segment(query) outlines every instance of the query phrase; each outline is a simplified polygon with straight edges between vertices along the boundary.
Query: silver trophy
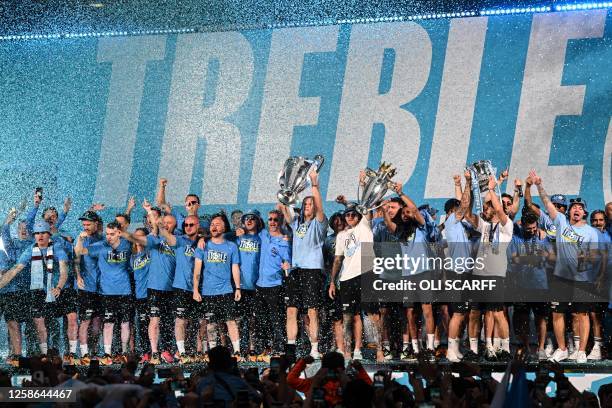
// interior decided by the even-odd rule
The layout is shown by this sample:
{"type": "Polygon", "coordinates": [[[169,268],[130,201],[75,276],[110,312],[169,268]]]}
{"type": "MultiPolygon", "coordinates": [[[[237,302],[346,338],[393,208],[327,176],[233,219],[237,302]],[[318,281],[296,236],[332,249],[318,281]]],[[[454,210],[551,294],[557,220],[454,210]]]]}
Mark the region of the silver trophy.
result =
{"type": "Polygon", "coordinates": [[[313,160],[299,156],[293,156],[287,159],[278,177],[278,181],[280,188],[277,194],[277,198],[282,204],[293,207],[301,206],[298,196],[309,184],[309,179],[308,175],[312,169],[319,172],[324,162],[324,157],[321,155],[316,155],[313,160]]]}
{"type": "Polygon", "coordinates": [[[360,180],[357,197],[358,197],[358,204],[356,208],[360,213],[364,215],[380,206],[383,198],[389,189],[393,188],[394,183],[390,180],[396,175],[396,169],[391,167],[391,164],[383,162],[377,171],[367,168],[365,170],[365,180],[360,180]]]}
{"type": "MultiPolygon", "coordinates": [[[[471,181],[472,185],[471,188],[476,209],[475,213],[479,215],[482,211],[484,202],[488,188],[489,176],[492,176],[496,178],[496,169],[492,164],[490,160],[483,160],[476,162],[467,168],[470,172],[472,177],[471,181]]],[[[499,187],[496,182],[495,192],[500,198],[501,194],[499,187]]]]}

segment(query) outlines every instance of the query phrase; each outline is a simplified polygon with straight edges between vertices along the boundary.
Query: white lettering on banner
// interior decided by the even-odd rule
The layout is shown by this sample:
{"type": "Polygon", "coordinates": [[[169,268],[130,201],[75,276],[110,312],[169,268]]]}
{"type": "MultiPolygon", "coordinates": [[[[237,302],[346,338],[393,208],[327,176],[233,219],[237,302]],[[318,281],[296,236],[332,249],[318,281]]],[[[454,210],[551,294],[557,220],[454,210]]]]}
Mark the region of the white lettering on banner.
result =
{"type": "MultiPolygon", "coordinates": [[[[299,92],[305,54],[319,52],[336,52],[338,33],[338,26],[325,26],[315,27],[281,29],[273,31],[263,98],[260,123],[253,165],[249,201],[254,203],[275,201],[278,188],[277,175],[286,159],[290,156],[293,131],[295,126],[314,125],[318,123],[320,104],[320,97],[300,97],[299,92]]],[[[310,143],[317,144],[316,138],[310,143]]]]}
{"type": "Polygon", "coordinates": [[[126,205],[130,177],[132,172],[134,148],[139,120],[147,61],[164,59],[166,36],[131,36],[125,37],[102,38],[98,42],[98,62],[112,62],[112,69],[104,125],[94,198],[94,202],[103,202],[110,207],[122,207],[126,205]]]}
{"type": "Polygon", "coordinates": [[[165,132],[162,148],[159,176],[171,180],[166,198],[173,204],[182,203],[185,195],[189,192],[196,155],[197,140],[201,137],[206,140],[202,194],[202,203],[207,204],[232,204],[237,202],[241,146],[241,132],[233,123],[228,122],[227,118],[239,109],[245,101],[250,91],[254,69],[253,53],[250,44],[242,34],[235,32],[188,34],[178,36],[172,78],[165,132]],[[219,60],[219,72],[214,103],[204,107],[204,90],[210,60],[219,60]]]}
{"type": "Polygon", "coordinates": [[[429,76],[432,52],[432,45],[426,30],[413,22],[354,25],[352,29],[339,116],[337,133],[326,200],[334,200],[337,195],[344,194],[350,199],[354,199],[359,170],[367,164],[370,148],[372,131],[374,123],[382,123],[385,127],[385,136],[382,155],[382,160],[390,162],[399,169],[395,180],[403,183],[410,177],[416,163],[420,142],[420,126],[414,115],[400,107],[419,95],[424,87],[429,76]],[[378,94],[385,49],[394,49],[395,57],[391,89],[386,94],[378,94]]]}
{"type": "MultiPolygon", "coordinates": [[[[568,39],[594,38],[603,36],[606,16],[606,9],[598,11],[537,14],[533,16],[532,27],[526,61],[510,169],[510,174],[523,177],[527,169],[535,168],[544,180],[548,190],[552,193],[578,194],[580,189],[583,165],[548,166],[556,117],[562,115],[578,115],[582,113],[585,85],[561,86],[568,39]]],[[[507,193],[513,191],[513,183],[507,183],[507,193]]]]}
{"type": "Polygon", "coordinates": [[[605,144],[603,158],[602,169],[603,191],[605,203],[612,202],[612,182],[611,178],[612,168],[612,119],[610,119],[605,144]]]}
{"type": "Polygon", "coordinates": [[[425,198],[445,198],[454,196],[454,189],[452,179],[453,174],[461,174],[466,164],[472,127],[474,110],[479,80],[488,21],[486,17],[453,19],[450,24],[444,67],[434,133],[425,190],[425,198]]]}

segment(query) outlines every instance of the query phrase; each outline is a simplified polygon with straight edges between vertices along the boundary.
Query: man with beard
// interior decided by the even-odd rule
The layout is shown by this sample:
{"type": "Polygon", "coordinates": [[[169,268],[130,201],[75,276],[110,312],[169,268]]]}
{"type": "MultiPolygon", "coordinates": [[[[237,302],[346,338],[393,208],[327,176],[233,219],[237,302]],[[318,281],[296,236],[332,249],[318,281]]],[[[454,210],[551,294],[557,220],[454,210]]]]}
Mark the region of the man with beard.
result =
{"type": "MultiPolygon", "coordinates": [[[[590,216],[590,222],[592,227],[598,230],[599,241],[600,243],[601,259],[594,266],[593,271],[601,271],[601,283],[608,281],[608,293],[612,287],[609,282],[610,274],[612,271],[612,253],[610,252],[612,240],[610,235],[606,229],[607,223],[607,217],[605,211],[601,210],[594,210],[590,216]]],[[[592,309],[590,315],[592,321],[593,337],[593,347],[586,360],[602,360],[603,335],[602,328],[602,318],[608,304],[600,302],[592,305],[592,309]]],[[[597,287],[597,289],[605,289],[602,287],[597,287]]]]}
{"type": "MultiPolygon", "coordinates": [[[[599,258],[597,230],[587,224],[585,218],[587,209],[585,201],[579,198],[571,199],[568,210],[569,219],[555,207],[543,187],[542,180],[535,171],[531,171],[530,176],[537,188],[541,199],[556,228],[556,248],[557,258],[555,266],[554,276],[562,282],[572,284],[576,289],[592,290],[591,283],[594,275],[593,266],[599,258]]],[[[570,356],[566,347],[564,314],[569,305],[560,302],[553,310],[553,326],[558,347],[550,359],[558,362],[569,358],[579,363],[587,363],[586,348],[590,330],[589,311],[590,307],[587,303],[572,302],[571,310],[576,320],[579,337],[579,343],[577,349],[570,356]]]]}
{"type": "Polygon", "coordinates": [[[193,280],[193,299],[197,302],[202,304],[200,315],[204,316],[203,324],[208,323],[206,327],[209,349],[216,347],[216,331],[218,323],[225,322],[235,355],[240,358],[240,343],[238,325],[236,321],[237,316],[236,304],[241,298],[240,273],[240,258],[238,249],[235,243],[225,239],[224,234],[230,227],[226,216],[220,213],[212,216],[210,227],[211,238],[206,242],[200,238],[195,254],[193,280]],[[200,286],[200,278],[201,274],[203,278],[200,286]]]}

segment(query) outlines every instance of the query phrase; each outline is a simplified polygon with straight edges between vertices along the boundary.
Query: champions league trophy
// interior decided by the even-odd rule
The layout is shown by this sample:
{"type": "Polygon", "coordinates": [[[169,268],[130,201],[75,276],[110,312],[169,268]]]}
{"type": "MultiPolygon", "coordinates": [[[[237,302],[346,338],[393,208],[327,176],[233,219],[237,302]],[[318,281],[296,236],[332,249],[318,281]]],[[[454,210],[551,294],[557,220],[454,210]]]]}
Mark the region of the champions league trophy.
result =
{"type": "MultiPolygon", "coordinates": [[[[472,184],[471,188],[474,201],[476,208],[475,214],[479,214],[482,212],[484,201],[488,188],[489,176],[496,177],[496,168],[493,167],[490,160],[482,160],[472,164],[472,165],[467,168],[470,172],[472,176],[472,184]]],[[[502,196],[498,185],[496,183],[495,192],[498,196],[502,196]]]]}
{"type": "Polygon", "coordinates": [[[308,175],[312,169],[319,172],[324,162],[324,157],[321,155],[316,155],[312,160],[299,156],[293,156],[287,159],[278,177],[278,181],[280,188],[277,194],[278,201],[287,206],[296,207],[300,205],[300,201],[297,196],[309,185],[308,175]]]}
{"type": "Polygon", "coordinates": [[[358,189],[358,204],[356,208],[360,213],[364,215],[378,206],[389,189],[393,187],[394,183],[390,180],[396,175],[396,169],[391,167],[391,164],[383,162],[377,172],[367,167],[365,170],[365,180],[360,180],[359,188],[363,185],[363,190],[358,189]]]}

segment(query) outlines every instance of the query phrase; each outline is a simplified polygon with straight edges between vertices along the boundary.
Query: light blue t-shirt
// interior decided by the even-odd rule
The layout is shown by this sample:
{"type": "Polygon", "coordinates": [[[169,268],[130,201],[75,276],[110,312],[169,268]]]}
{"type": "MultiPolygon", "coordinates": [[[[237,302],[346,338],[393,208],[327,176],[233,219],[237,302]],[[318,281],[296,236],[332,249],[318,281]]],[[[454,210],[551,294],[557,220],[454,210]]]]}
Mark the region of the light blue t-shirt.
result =
{"type": "Polygon", "coordinates": [[[414,232],[411,236],[407,237],[406,241],[400,241],[401,251],[403,256],[405,255],[414,261],[409,263],[407,268],[403,267],[402,276],[409,276],[421,273],[431,269],[427,266],[427,261],[432,255],[431,249],[428,244],[426,224],[422,226],[417,226],[414,232]]]}
{"type": "Polygon", "coordinates": [[[176,266],[173,283],[173,288],[189,291],[193,291],[193,275],[194,257],[196,249],[196,242],[190,239],[185,235],[177,237],[175,254],[176,252],[176,266]]]}
{"type": "Polygon", "coordinates": [[[327,234],[328,222],[326,217],[321,223],[315,218],[309,221],[299,224],[299,216],[292,222],[293,236],[293,245],[292,249],[293,259],[293,267],[307,269],[324,269],[323,248],[327,234]]]}
{"type": "Polygon", "coordinates": [[[522,227],[518,234],[514,234],[510,246],[510,256],[515,254],[521,257],[530,255],[541,258],[537,264],[515,264],[512,258],[508,264],[509,272],[507,276],[515,282],[516,287],[528,289],[548,289],[547,269],[549,266],[546,260],[547,256],[553,249],[553,243],[546,237],[542,240],[538,235],[528,238],[524,237],[522,227]]]}
{"type": "MultiPolygon", "coordinates": [[[[466,260],[471,258],[472,250],[472,243],[470,242],[466,228],[468,228],[465,221],[458,221],[455,213],[451,213],[444,223],[444,229],[446,237],[447,249],[447,256],[453,260],[453,268],[456,273],[467,273],[471,272],[471,269],[467,269],[464,264],[466,260]]],[[[472,263],[471,261],[468,265],[472,263]]]]}
{"type": "MultiPolygon", "coordinates": [[[[43,271],[42,273],[42,277],[33,276],[31,268],[32,264],[32,250],[36,244],[32,244],[22,252],[17,263],[22,265],[26,268],[19,273],[29,273],[30,279],[30,283],[37,281],[42,278],[43,286],[46,287],[48,274],[43,271]]],[[[58,285],[60,275],[59,266],[59,261],[68,261],[68,257],[63,249],[63,247],[60,243],[52,242],[53,256],[53,268],[52,279],[53,279],[52,286],[54,287],[58,285]]],[[[48,248],[39,248],[41,253],[42,257],[46,257],[48,248]]]]}
{"type": "Polygon", "coordinates": [[[146,251],[142,251],[131,255],[131,267],[134,274],[134,290],[136,299],[147,299],[147,291],[150,262],[150,254],[146,251]]]}
{"type": "Polygon", "coordinates": [[[260,258],[261,242],[262,240],[258,234],[245,234],[235,239],[238,247],[240,256],[240,264],[241,276],[240,281],[241,285],[241,289],[248,290],[254,290],[258,279],[260,258]]]}
{"type": "Polygon", "coordinates": [[[541,210],[540,215],[538,221],[538,228],[542,229],[546,234],[549,239],[553,242],[556,240],[556,228],[555,224],[552,219],[548,215],[548,214],[541,210]]]}
{"type": "Polygon", "coordinates": [[[235,243],[227,240],[219,244],[212,242],[210,239],[206,244],[204,250],[197,248],[195,253],[195,257],[203,261],[203,277],[201,289],[201,295],[206,296],[222,295],[224,294],[233,293],[232,280],[232,265],[240,265],[240,258],[238,249],[235,243]]]}
{"type": "Polygon", "coordinates": [[[121,237],[119,244],[114,250],[105,240],[97,242],[86,248],[90,256],[97,259],[98,267],[100,271],[100,293],[103,295],[131,295],[130,271],[131,244],[121,237]]]}
{"type": "MultiPolygon", "coordinates": [[[[606,231],[602,232],[597,230],[598,234],[599,248],[602,252],[602,257],[596,262],[594,266],[593,271],[592,281],[596,280],[602,268],[601,263],[605,261],[604,272],[608,277],[608,282],[612,282],[609,279],[612,273],[612,240],[609,233],[606,231]],[[607,253],[607,258],[603,258],[604,252],[607,253]]],[[[612,284],[610,284],[611,290],[612,292],[612,284]]]]}
{"type": "MultiPolygon", "coordinates": [[[[98,281],[99,282],[100,271],[96,260],[89,255],[83,255],[80,259],[80,274],[84,282],[84,288],[79,290],[95,293],[99,291],[98,281]]],[[[93,244],[102,240],[102,236],[98,234],[92,236],[88,236],[83,239],[83,247],[87,248],[93,244]]],[[[74,286],[78,288],[75,277],[74,286]]]]}
{"type": "Polygon", "coordinates": [[[556,231],[556,239],[557,257],[554,274],[562,278],[574,281],[586,282],[590,282],[593,277],[593,263],[589,262],[578,262],[578,256],[580,252],[587,254],[592,250],[596,250],[599,248],[598,233],[596,229],[586,224],[580,227],[571,225],[565,215],[559,212],[554,220],[556,231]]]}
{"type": "Polygon", "coordinates": [[[150,289],[162,291],[172,291],[172,287],[173,283],[176,264],[175,247],[170,246],[163,237],[158,237],[150,233],[147,237],[147,244],[146,249],[149,250],[151,259],[148,287],[150,289]]]}
{"type": "Polygon", "coordinates": [[[284,272],[281,267],[284,261],[291,263],[291,248],[290,243],[281,236],[271,236],[267,230],[263,230],[260,234],[261,242],[261,247],[258,278],[256,285],[259,287],[274,287],[282,285],[284,272]]]}

